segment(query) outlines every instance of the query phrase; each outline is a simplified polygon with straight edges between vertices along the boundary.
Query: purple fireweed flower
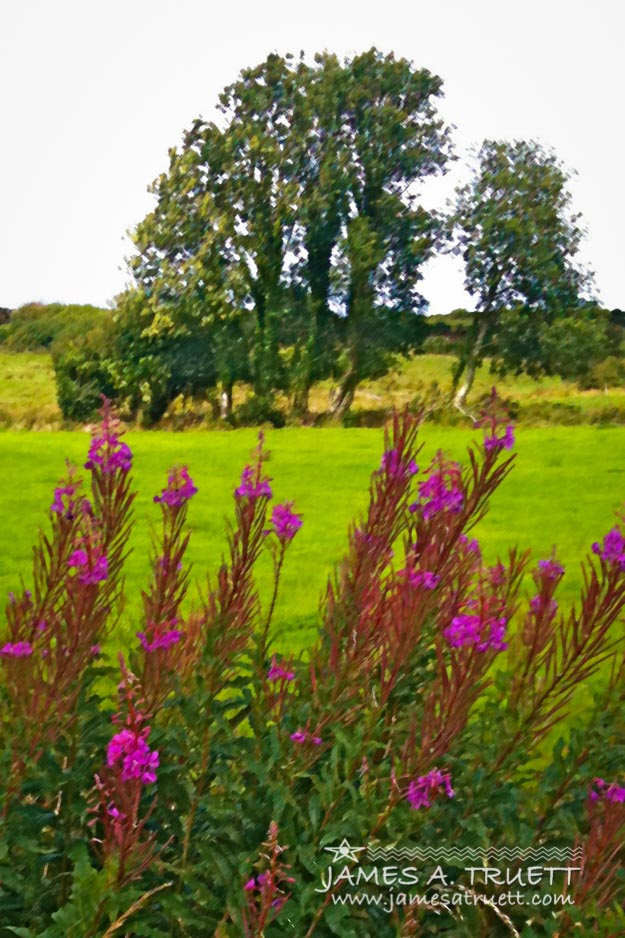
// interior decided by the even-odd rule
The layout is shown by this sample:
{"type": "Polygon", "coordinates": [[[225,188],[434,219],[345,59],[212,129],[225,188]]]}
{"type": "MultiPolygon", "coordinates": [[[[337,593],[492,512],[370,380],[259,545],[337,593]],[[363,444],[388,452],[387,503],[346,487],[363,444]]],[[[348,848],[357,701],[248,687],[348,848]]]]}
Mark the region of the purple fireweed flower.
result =
{"type": "Polygon", "coordinates": [[[95,657],[99,656],[101,652],[101,648],[100,644],[93,644],[90,649],[91,655],[95,657]]]}
{"type": "Polygon", "coordinates": [[[415,588],[422,587],[428,590],[434,590],[440,581],[440,576],[430,571],[420,571],[408,568],[398,571],[398,576],[406,578],[409,584],[415,588]]]}
{"type": "Polygon", "coordinates": [[[558,610],[558,604],[556,600],[550,598],[545,604],[545,601],[541,595],[536,595],[530,599],[530,609],[537,615],[542,614],[544,611],[548,617],[553,618],[558,610]]]}
{"type": "Polygon", "coordinates": [[[421,776],[416,780],[411,780],[406,797],[413,809],[419,810],[422,806],[427,808],[431,807],[431,797],[436,795],[444,788],[447,797],[453,798],[455,793],[451,786],[450,774],[447,772],[441,772],[435,769],[431,771],[425,776],[421,776]]]}
{"type": "Polygon", "coordinates": [[[291,740],[299,744],[309,741],[318,746],[322,744],[322,738],[320,737],[311,735],[309,732],[304,732],[299,730],[290,736],[291,740]]]}
{"type": "Polygon", "coordinates": [[[122,769],[122,781],[128,781],[132,779],[139,779],[144,784],[154,783],[156,779],[156,769],[159,765],[159,755],[157,751],[150,750],[146,741],[146,731],[140,734],[128,729],[123,729],[110,740],[107,749],[107,763],[110,768],[121,763],[122,769]]]}
{"type": "Polygon", "coordinates": [[[122,821],[126,819],[126,815],[117,808],[115,804],[112,801],[107,808],[107,814],[115,820],[118,821],[122,821]]]}
{"type": "Polygon", "coordinates": [[[462,509],[464,502],[464,496],[462,492],[454,483],[453,479],[449,480],[449,488],[447,484],[446,472],[441,471],[435,471],[425,480],[418,484],[419,500],[410,506],[410,512],[422,511],[423,517],[427,520],[441,511],[448,511],[452,513],[458,513],[462,509]]]}
{"type": "Polygon", "coordinates": [[[81,571],[78,575],[78,580],[85,584],[94,584],[106,580],[108,576],[108,560],[105,554],[90,558],[85,550],[78,549],[73,552],[68,560],[68,566],[71,568],[76,568],[81,571]]]}
{"type": "Polygon", "coordinates": [[[590,789],[589,798],[591,802],[595,802],[599,800],[604,800],[611,803],[625,803],[625,787],[618,786],[615,782],[609,784],[599,777],[593,780],[594,789],[590,789]]]}
{"type": "Polygon", "coordinates": [[[489,568],[490,583],[494,586],[500,586],[506,583],[506,569],[504,563],[498,562],[497,564],[489,568]]]}
{"type": "Polygon", "coordinates": [[[482,627],[481,616],[473,614],[462,614],[453,618],[451,624],[442,633],[452,647],[461,647],[467,645],[475,645],[480,639],[482,627]]]}
{"type": "Polygon", "coordinates": [[[255,479],[255,470],[248,464],[242,472],[240,485],[235,490],[235,497],[239,498],[246,497],[252,499],[262,497],[272,498],[272,492],[268,479],[255,479]]]}
{"type": "Polygon", "coordinates": [[[88,459],[84,465],[86,469],[95,470],[97,466],[106,474],[119,470],[124,473],[130,470],[132,463],[132,452],[126,443],[119,440],[118,434],[109,432],[105,429],[103,435],[95,437],[92,440],[88,455],[88,459]]]}
{"type": "Polygon", "coordinates": [[[274,656],[267,674],[267,681],[273,681],[284,680],[291,681],[295,679],[295,672],[285,670],[282,666],[276,663],[276,657],[274,656]]]}
{"type": "Polygon", "coordinates": [[[414,460],[410,459],[407,465],[404,464],[397,449],[394,448],[385,452],[382,457],[379,474],[386,472],[390,477],[397,478],[401,478],[414,475],[419,471],[418,467],[414,460]]]}
{"type": "Polygon", "coordinates": [[[495,431],[484,437],[484,447],[487,452],[495,450],[507,449],[508,450],[512,448],[515,442],[514,429],[512,425],[508,425],[505,429],[503,436],[498,436],[495,431]]]}
{"type": "Polygon", "coordinates": [[[68,561],[68,567],[82,567],[88,565],[88,557],[87,552],[81,549],[76,549],[71,555],[68,561]]]}
{"type": "Polygon", "coordinates": [[[31,643],[27,641],[19,641],[14,643],[9,642],[0,648],[0,656],[12,657],[16,658],[23,657],[29,657],[33,651],[31,643]]]}
{"type": "Polygon", "coordinates": [[[619,528],[615,526],[605,535],[602,546],[597,542],[593,543],[592,547],[592,551],[602,559],[608,563],[617,565],[623,570],[625,570],[625,538],[619,528]]]}
{"type": "Polygon", "coordinates": [[[553,559],[546,559],[538,561],[538,569],[540,574],[546,579],[551,580],[555,580],[561,577],[565,572],[564,567],[553,559]]]}
{"type": "Polygon", "coordinates": [[[256,876],[252,876],[244,885],[244,889],[249,891],[256,890],[260,890],[266,883],[270,884],[271,878],[269,873],[262,873],[256,876]]]}
{"type": "Polygon", "coordinates": [[[481,557],[481,549],[478,542],[476,538],[469,539],[466,534],[461,534],[458,538],[458,542],[468,551],[474,554],[478,557],[481,557]]]}
{"type": "Polygon", "coordinates": [[[167,487],[163,490],[160,496],[155,495],[153,499],[155,503],[161,503],[170,507],[180,507],[194,495],[198,490],[190,476],[186,466],[173,468],[169,473],[167,487]]]}
{"type": "Polygon", "coordinates": [[[451,623],[442,633],[452,647],[476,646],[477,651],[482,652],[488,650],[505,650],[508,646],[504,639],[507,622],[506,617],[490,618],[484,621],[480,615],[463,613],[453,618],[451,623]]]}
{"type": "Polygon", "coordinates": [[[166,650],[179,642],[182,637],[182,632],[173,629],[155,637],[151,643],[143,632],[138,632],[137,636],[140,640],[141,644],[146,652],[152,652],[159,649],[166,650]]]}
{"type": "Polygon", "coordinates": [[[508,649],[508,643],[504,640],[507,624],[507,617],[501,617],[499,618],[491,618],[488,622],[489,632],[488,636],[476,645],[477,650],[480,652],[488,650],[502,651],[508,649]]]}
{"type": "MultiPolygon", "coordinates": [[[[302,521],[301,516],[292,511],[293,502],[288,502],[274,505],[271,517],[272,530],[283,545],[289,542],[294,538],[296,533],[302,526],[302,521]]],[[[268,534],[272,532],[268,530],[264,533],[268,534]]]]}
{"type": "Polygon", "coordinates": [[[72,500],[78,487],[72,484],[67,485],[54,488],[54,499],[50,509],[52,513],[67,516],[71,514],[75,507],[72,500]]]}

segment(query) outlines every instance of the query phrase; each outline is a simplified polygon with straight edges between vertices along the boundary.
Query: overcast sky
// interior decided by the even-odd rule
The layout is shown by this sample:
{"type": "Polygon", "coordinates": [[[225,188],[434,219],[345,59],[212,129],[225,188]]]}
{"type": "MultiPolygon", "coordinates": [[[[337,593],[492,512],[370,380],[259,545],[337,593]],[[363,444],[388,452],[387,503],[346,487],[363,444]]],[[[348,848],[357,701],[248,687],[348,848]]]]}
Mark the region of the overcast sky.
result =
{"type": "MultiPolygon", "coordinates": [[[[571,186],[576,210],[582,213],[588,232],[583,258],[596,272],[597,289],[605,306],[625,308],[623,224],[625,204],[623,93],[623,6],[614,0],[527,0],[515,4],[494,0],[390,0],[373,3],[350,0],[320,0],[306,4],[283,0],[249,0],[215,3],[197,0],[0,0],[0,306],[14,307],[31,300],[108,304],[128,280],[124,259],[131,249],[125,235],[152,207],[146,187],[167,165],[167,153],[198,114],[212,119],[218,92],[244,68],[262,61],[270,51],[312,53],[325,48],[343,55],[375,47],[407,57],[444,79],[443,115],[457,126],[455,140],[460,153],[485,138],[535,138],[551,146],[577,174],[571,186]]],[[[422,288],[435,313],[468,304],[457,261],[447,257],[431,263],[422,288]]],[[[458,178],[458,168],[427,194],[428,204],[442,204],[458,178]]]]}

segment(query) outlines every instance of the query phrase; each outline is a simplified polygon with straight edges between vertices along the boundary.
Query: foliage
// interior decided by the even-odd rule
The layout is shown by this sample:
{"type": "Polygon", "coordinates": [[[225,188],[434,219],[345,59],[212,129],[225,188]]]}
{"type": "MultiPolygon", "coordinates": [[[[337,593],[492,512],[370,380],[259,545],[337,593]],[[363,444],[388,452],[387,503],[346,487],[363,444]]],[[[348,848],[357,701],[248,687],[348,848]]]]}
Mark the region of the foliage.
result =
{"type": "Polygon", "coordinates": [[[587,386],[605,389],[622,386],[625,382],[625,363],[622,356],[611,355],[596,362],[593,366],[585,382],[587,386]]]}
{"type": "Polygon", "coordinates": [[[101,397],[103,393],[114,396],[115,388],[106,364],[106,357],[112,328],[104,326],[95,328],[73,341],[66,343],[56,342],[52,356],[58,405],[64,418],[69,420],[84,421],[94,418],[101,404],[101,397]]]}
{"type": "Polygon", "coordinates": [[[481,422],[484,440],[471,446],[466,468],[439,453],[424,471],[419,469],[418,420],[397,414],[389,428],[380,467],[372,475],[368,508],[350,530],[346,554],[328,585],[319,637],[306,661],[279,653],[271,619],[287,555],[303,521],[291,502],[274,505],[262,438],[236,489],[227,552],[198,609],[184,615],[181,605],[189,584],[187,512],[197,490],[186,467],[174,467],[156,501],[160,514],[136,644],[122,660],[116,704],[101,695],[113,672],[101,655],[101,642],[115,621],[132,503],[131,454],[110,411],[92,441],[85,467],[92,483],[88,499],[75,470],[55,489],[49,530],[34,552],[34,588],[10,599],[0,659],[4,674],[0,723],[4,786],[0,883],[3,933],[42,938],[126,935],[306,935],[521,934],[616,933],[622,923],[625,882],[622,875],[625,790],[616,778],[623,761],[623,641],[618,628],[625,606],[625,538],[618,524],[594,545],[585,562],[581,603],[567,615],[558,614],[556,595],[565,571],[553,554],[532,569],[533,594],[527,607],[518,590],[530,558],[513,548],[505,560],[488,566],[470,532],[512,467],[514,435],[494,399],[481,422]],[[435,845],[487,855],[494,848],[578,850],[568,886],[548,873],[529,890],[523,853],[510,862],[515,888],[542,901],[498,907],[506,885],[480,874],[467,885],[463,861],[444,858],[428,889],[422,865],[395,863],[375,882],[371,849],[435,845]],[[576,701],[575,692],[607,661],[612,674],[574,726],[563,732],[563,718],[576,701]],[[274,567],[274,590],[267,604],[260,603],[253,570],[267,549],[274,567]],[[448,877],[458,882],[458,894],[485,898],[440,910],[434,897],[448,877]],[[406,907],[396,900],[404,877],[426,901],[406,907]],[[340,852],[342,839],[367,848],[367,856],[340,852]],[[358,881],[372,902],[347,902],[358,881]],[[563,891],[575,904],[547,904],[563,891]],[[399,885],[389,910],[389,879],[399,885]]]}
{"type": "MultiPolygon", "coordinates": [[[[486,352],[490,336],[497,333],[501,311],[514,309],[525,312],[523,327],[536,343],[537,330],[563,310],[575,310],[590,287],[591,276],[579,266],[576,258],[583,233],[578,224],[580,216],[571,213],[570,175],[554,154],[534,142],[517,141],[511,143],[485,140],[479,152],[472,180],[458,190],[453,222],[456,230],[456,248],[465,263],[465,286],[477,303],[472,334],[458,365],[456,380],[467,370],[465,385],[459,397],[460,404],[465,398],[472,383],[475,368],[486,352]]],[[[515,353],[519,344],[505,343],[492,349],[508,367],[524,367],[515,353]]]]}
{"type": "Polygon", "coordinates": [[[235,381],[250,379],[256,396],[264,402],[275,389],[290,390],[296,410],[306,410],[308,392],[313,381],[333,374],[341,384],[334,407],[342,413],[350,404],[359,381],[386,371],[390,353],[414,347],[420,338],[417,315],[424,303],[417,290],[422,265],[436,247],[441,221],[421,208],[410,190],[415,182],[444,168],[449,153],[448,132],[433,106],[443,84],[435,75],[373,49],[342,63],[330,54],[318,55],[313,65],[272,54],[260,66],[246,70],[220,97],[223,127],[197,119],[185,135],[181,150],[170,150],[170,167],[151,187],[158,204],[135,231],[136,256],[130,261],[143,301],[147,333],[173,338],[206,336],[214,346],[217,376],[227,390],[235,381]]]}
{"type": "Polygon", "coordinates": [[[85,420],[95,417],[103,394],[115,399],[128,415],[135,418],[139,413],[146,424],[153,424],[162,417],[169,403],[181,394],[193,394],[213,385],[217,376],[214,345],[210,336],[197,333],[193,335],[182,333],[167,337],[149,332],[145,314],[144,298],[137,292],[122,297],[113,320],[68,343],[57,343],[53,350],[58,401],[64,418],[72,420],[85,420]]]}
{"type": "Polygon", "coordinates": [[[81,336],[87,331],[110,320],[112,311],[87,305],[46,304],[32,303],[23,306],[13,312],[7,325],[3,327],[2,342],[13,351],[34,351],[52,347],[56,342],[61,345],[81,336]]]}
{"type": "Polygon", "coordinates": [[[534,377],[545,375],[557,375],[566,380],[588,387],[592,370],[611,350],[618,351],[611,333],[607,311],[586,307],[578,310],[575,315],[561,313],[557,316],[546,320],[537,320],[535,314],[523,309],[501,314],[496,334],[492,337],[493,369],[501,375],[508,370],[522,371],[534,377]]]}

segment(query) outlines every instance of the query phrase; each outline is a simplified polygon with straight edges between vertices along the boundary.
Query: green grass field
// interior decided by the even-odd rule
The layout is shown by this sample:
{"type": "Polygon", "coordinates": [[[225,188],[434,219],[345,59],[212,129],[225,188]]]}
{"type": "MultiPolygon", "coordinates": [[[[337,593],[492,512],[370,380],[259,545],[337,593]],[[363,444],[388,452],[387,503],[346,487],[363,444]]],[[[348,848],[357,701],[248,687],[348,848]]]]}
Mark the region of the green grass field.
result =
{"type": "Polygon", "coordinates": [[[19,352],[10,352],[0,347],[0,426],[36,427],[43,428],[59,425],[60,413],[56,398],[56,389],[51,356],[47,353],[19,352]]]}
{"type": "MultiPolygon", "coordinates": [[[[547,555],[555,542],[568,572],[560,591],[562,601],[572,602],[580,588],[579,561],[590,545],[612,525],[615,510],[625,501],[625,431],[615,428],[576,427],[520,430],[516,468],[492,501],[492,509],[477,531],[487,556],[493,559],[514,544],[532,548],[536,559],[547,555]]],[[[369,473],[379,465],[383,437],[380,430],[292,428],[268,433],[275,498],[295,499],[297,508],[304,513],[304,526],[294,543],[286,566],[276,621],[290,647],[297,650],[309,644],[315,629],[319,599],[331,568],[343,551],[348,521],[366,505],[369,473]]],[[[254,430],[229,432],[133,433],[128,438],[135,454],[135,479],[140,493],[135,506],[136,525],[127,568],[129,601],[116,645],[138,630],[139,589],[147,579],[150,524],[159,518],[151,497],[163,487],[167,469],[174,463],[187,463],[200,491],[189,508],[192,533],[190,552],[196,579],[203,583],[207,571],[214,571],[225,544],[224,517],[232,513],[232,492],[255,441],[254,430]]],[[[34,433],[7,431],[0,434],[0,460],[3,482],[0,492],[0,590],[3,594],[29,581],[32,545],[37,527],[45,523],[54,485],[63,474],[65,457],[79,464],[84,461],[90,438],[83,432],[34,433]]],[[[438,446],[460,460],[471,434],[462,430],[427,426],[422,433],[426,446],[420,462],[423,467],[438,446]]],[[[263,583],[269,584],[269,561],[262,570],[263,583]]]]}
{"type": "MultiPolygon", "coordinates": [[[[51,429],[61,427],[61,416],[57,403],[52,359],[47,352],[11,352],[0,348],[0,426],[22,429],[51,429]]],[[[501,396],[514,401],[523,408],[529,405],[566,405],[579,408],[581,413],[576,422],[593,422],[609,409],[625,409],[625,388],[582,391],[574,384],[555,377],[544,378],[536,381],[524,375],[495,378],[490,372],[489,366],[486,362],[478,371],[472,396],[474,400],[488,392],[495,382],[501,396]]],[[[402,406],[418,397],[429,396],[435,386],[443,395],[451,389],[453,356],[428,354],[398,361],[398,366],[387,375],[375,381],[364,382],[357,390],[353,408],[354,412],[384,412],[393,406],[402,406]]],[[[310,397],[310,406],[312,414],[323,414],[328,406],[331,382],[325,380],[313,387],[310,397]]],[[[244,401],[248,391],[245,386],[235,388],[235,406],[244,401]]],[[[531,422],[538,423],[541,418],[534,416],[531,422]]],[[[558,415],[549,419],[558,423],[558,415]]]]}

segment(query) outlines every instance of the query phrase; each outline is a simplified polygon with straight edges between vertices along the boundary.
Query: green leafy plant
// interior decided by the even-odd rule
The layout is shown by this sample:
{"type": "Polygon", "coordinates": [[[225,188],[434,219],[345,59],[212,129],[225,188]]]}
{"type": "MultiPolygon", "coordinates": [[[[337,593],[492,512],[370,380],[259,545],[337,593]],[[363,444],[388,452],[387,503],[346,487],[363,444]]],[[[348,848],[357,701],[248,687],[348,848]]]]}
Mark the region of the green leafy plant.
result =
{"type": "Polygon", "coordinates": [[[317,641],[306,656],[292,657],[273,633],[272,616],[291,543],[306,520],[289,501],[274,505],[263,437],[235,489],[227,551],[198,606],[186,612],[189,503],[198,493],[187,467],[173,467],[156,502],[160,516],[136,641],[114,669],[101,652],[122,603],[121,577],[132,508],[131,454],[115,418],[106,406],[86,462],[90,491],[74,471],[55,489],[50,528],[35,550],[32,588],[10,598],[0,653],[2,671],[0,731],[3,790],[0,844],[0,935],[41,936],[257,936],[475,934],[549,935],[619,933],[624,901],[625,788],[621,777],[625,739],[622,620],[625,607],[625,535],[619,523],[594,545],[583,563],[584,584],[579,604],[561,613],[556,598],[564,572],[555,554],[530,568],[530,555],[513,548],[505,559],[486,565],[471,531],[513,465],[514,431],[493,397],[478,425],[483,438],[470,446],[465,468],[439,453],[425,470],[419,468],[419,418],[396,414],[388,428],[381,463],[372,475],[368,508],[350,529],[345,556],[328,584],[317,641]],[[274,589],[267,605],[260,602],[253,570],[266,550],[273,561],[274,589]],[[565,873],[549,871],[551,850],[570,854],[565,873]],[[503,907],[512,881],[519,897],[503,907]],[[583,711],[577,707],[581,688],[590,701],[583,711]],[[380,852],[400,851],[381,867],[380,852]],[[435,847],[444,854],[428,872],[435,847]],[[104,693],[116,673],[117,694],[104,693]],[[507,862],[488,859],[505,849],[507,862]]]}

